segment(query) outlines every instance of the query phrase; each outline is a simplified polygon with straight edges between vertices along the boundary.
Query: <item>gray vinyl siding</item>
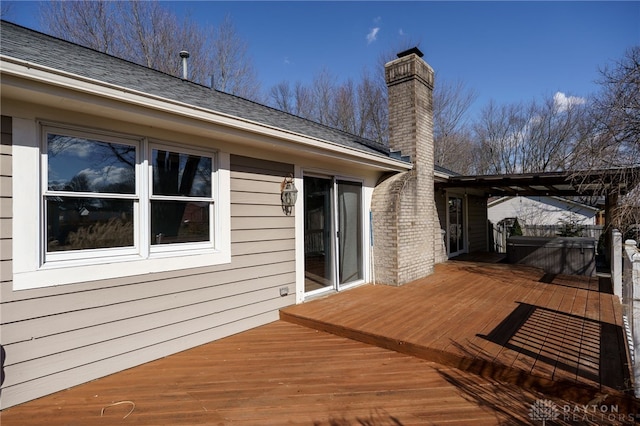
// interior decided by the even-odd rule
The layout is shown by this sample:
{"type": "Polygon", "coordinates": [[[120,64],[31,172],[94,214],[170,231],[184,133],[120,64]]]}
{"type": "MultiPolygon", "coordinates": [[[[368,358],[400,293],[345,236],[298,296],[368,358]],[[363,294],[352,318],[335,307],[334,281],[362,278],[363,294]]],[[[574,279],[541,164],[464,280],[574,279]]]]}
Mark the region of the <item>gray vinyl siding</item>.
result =
{"type": "Polygon", "coordinates": [[[470,195],[467,197],[468,209],[468,227],[467,227],[469,235],[468,243],[469,245],[468,252],[487,251],[488,249],[488,230],[487,205],[486,198],[470,195]]]}
{"type": "MultiPolygon", "coordinates": [[[[29,290],[12,291],[10,261],[3,252],[0,317],[2,325],[1,342],[6,351],[5,380],[2,386],[1,407],[6,408],[60,390],[276,320],[279,309],[295,303],[295,247],[294,216],[284,216],[279,204],[280,183],[283,177],[292,172],[294,166],[231,155],[231,243],[232,259],[230,264],[109,280],[29,290]],[[289,296],[281,297],[278,290],[283,287],[289,287],[289,296]]],[[[11,212],[3,187],[2,197],[2,239],[10,239],[11,226],[4,226],[6,212],[11,212]]],[[[3,157],[11,153],[5,147],[3,134],[3,157]]]]}

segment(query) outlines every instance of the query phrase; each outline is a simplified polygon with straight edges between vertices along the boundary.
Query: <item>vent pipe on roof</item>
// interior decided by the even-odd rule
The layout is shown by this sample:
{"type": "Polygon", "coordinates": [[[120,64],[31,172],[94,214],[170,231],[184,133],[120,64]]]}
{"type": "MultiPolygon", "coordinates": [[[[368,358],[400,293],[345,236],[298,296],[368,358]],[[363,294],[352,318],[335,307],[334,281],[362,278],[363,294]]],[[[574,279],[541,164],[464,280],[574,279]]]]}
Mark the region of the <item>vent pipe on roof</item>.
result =
{"type": "Polygon", "coordinates": [[[187,60],[188,59],[190,55],[188,51],[184,50],[183,50],[179,53],[182,60],[183,74],[182,78],[186,80],[188,79],[188,75],[187,60]]]}

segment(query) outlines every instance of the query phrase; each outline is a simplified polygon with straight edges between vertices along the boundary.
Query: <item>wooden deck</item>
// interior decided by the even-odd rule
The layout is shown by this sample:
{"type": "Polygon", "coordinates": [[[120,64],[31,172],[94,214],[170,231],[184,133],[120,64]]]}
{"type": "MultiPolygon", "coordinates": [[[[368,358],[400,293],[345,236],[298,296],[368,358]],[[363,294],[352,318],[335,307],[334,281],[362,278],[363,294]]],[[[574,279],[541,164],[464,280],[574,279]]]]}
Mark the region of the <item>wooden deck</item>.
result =
{"type": "MultiPolygon", "coordinates": [[[[574,407],[579,403],[619,405],[620,415],[586,424],[632,424],[622,413],[640,413],[636,401],[620,392],[628,385],[620,323],[620,308],[613,296],[601,291],[599,282],[569,277],[549,277],[531,268],[463,262],[451,262],[437,266],[435,275],[399,288],[368,285],[286,309],[281,316],[286,319],[66,390],[0,412],[0,425],[98,425],[102,424],[177,425],[372,425],[492,425],[533,424],[529,416],[535,401],[551,399],[557,404],[574,407]]],[[[562,425],[577,424],[559,417],[552,424],[562,425]]]]}
{"type": "Polygon", "coordinates": [[[552,276],[532,267],[458,261],[437,265],[434,275],[400,287],[369,285],[322,299],[281,310],[281,319],[478,374],[488,379],[514,384],[530,390],[542,391],[548,395],[579,402],[585,402],[606,394],[610,401],[620,397],[622,401],[631,388],[620,304],[601,279],[572,276],[552,276]]]}
{"type": "Polygon", "coordinates": [[[499,385],[475,375],[399,353],[282,321],[264,326],[5,410],[0,415],[1,425],[106,425],[121,424],[144,425],[283,425],[287,424],[340,426],[355,425],[477,425],[526,424],[531,404],[545,395],[525,391],[514,385],[499,385]]]}

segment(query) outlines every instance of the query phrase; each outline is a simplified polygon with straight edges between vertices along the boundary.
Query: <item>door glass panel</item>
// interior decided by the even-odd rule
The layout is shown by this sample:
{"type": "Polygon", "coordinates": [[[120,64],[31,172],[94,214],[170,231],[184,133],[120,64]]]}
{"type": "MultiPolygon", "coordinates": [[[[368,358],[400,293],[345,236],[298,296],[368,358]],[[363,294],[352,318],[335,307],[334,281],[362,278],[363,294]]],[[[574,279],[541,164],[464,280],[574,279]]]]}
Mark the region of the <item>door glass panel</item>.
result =
{"type": "Polygon", "coordinates": [[[463,202],[462,198],[456,197],[450,197],[448,202],[449,214],[449,228],[448,232],[449,242],[449,254],[455,254],[463,251],[464,247],[463,243],[464,239],[463,230],[464,232],[463,217],[463,202]]]}
{"type": "Polygon", "coordinates": [[[310,292],[321,289],[334,286],[332,226],[332,180],[321,178],[304,176],[304,200],[305,266],[305,291],[310,292]]]}
{"type": "Polygon", "coordinates": [[[339,258],[339,283],[343,284],[363,279],[362,214],[361,200],[362,186],[360,183],[337,181],[338,195],[338,236],[339,258]]]}

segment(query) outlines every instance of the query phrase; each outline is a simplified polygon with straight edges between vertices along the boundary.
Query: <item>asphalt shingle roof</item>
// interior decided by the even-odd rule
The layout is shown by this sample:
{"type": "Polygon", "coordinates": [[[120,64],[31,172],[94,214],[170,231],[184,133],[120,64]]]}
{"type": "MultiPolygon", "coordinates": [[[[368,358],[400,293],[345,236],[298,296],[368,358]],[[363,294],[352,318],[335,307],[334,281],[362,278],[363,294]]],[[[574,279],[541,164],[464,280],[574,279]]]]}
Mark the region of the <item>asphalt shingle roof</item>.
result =
{"type": "Polygon", "coordinates": [[[225,93],[112,56],[2,20],[0,32],[0,53],[6,56],[59,70],[137,91],[199,107],[331,142],[368,153],[397,158],[387,147],[380,143],[351,134],[245,99],[225,93]]]}

